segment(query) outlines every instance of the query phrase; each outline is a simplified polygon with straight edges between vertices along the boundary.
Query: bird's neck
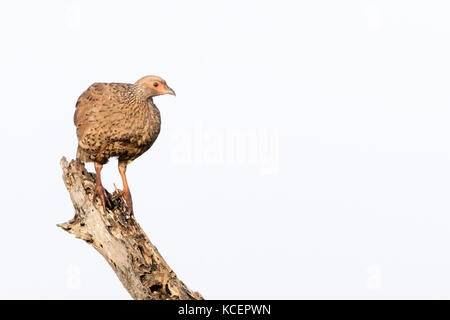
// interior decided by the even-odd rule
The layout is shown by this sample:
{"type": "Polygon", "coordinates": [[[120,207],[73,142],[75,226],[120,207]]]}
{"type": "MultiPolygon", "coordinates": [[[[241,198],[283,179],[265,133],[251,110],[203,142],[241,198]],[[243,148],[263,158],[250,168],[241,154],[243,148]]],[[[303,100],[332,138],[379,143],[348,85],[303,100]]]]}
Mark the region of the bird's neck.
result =
{"type": "Polygon", "coordinates": [[[148,98],[147,102],[150,107],[152,108],[156,108],[156,106],[153,100],[153,97],[149,97],[151,98],[148,98]]]}
{"type": "Polygon", "coordinates": [[[146,104],[148,100],[150,97],[148,91],[147,91],[141,86],[134,85],[130,85],[127,91],[126,95],[128,99],[134,101],[132,102],[146,104]]]}
{"type": "Polygon", "coordinates": [[[125,93],[124,98],[125,102],[123,106],[127,108],[127,113],[130,115],[143,115],[147,114],[149,115],[154,113],[158,111],[156,106],[153,101],[153,97],[146,95],[138,88],[134,86],[130,86],[129,90],[125,93]]]}

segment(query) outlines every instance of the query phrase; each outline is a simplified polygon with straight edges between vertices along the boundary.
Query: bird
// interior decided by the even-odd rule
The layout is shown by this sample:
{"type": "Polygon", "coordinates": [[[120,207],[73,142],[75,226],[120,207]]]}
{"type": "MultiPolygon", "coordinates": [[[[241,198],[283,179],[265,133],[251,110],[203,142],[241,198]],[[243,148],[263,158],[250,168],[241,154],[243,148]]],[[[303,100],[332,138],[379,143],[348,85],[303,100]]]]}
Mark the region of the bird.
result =
{"type": "Polygon", "coordinates": [[[104,165],[112,158],[116,157],[118,161],[118,168],[123,184],[123,190],[117,190],[112,199],[121,197],[126,201],[127,213],[130,217],[134,214],[131,194],[126,175],[127,166],[151,147],[159,135],[161,127],[161,119],[160,112],[153,101],[153,97],[167,94],[175,96],[175,92],[167,84],[165,80],[158,76],[148,75],[137,80],[134,84],[126,83],[103,83],[97,82],[91,85],[81,94],[76,103],[74,117],[78,142],[76,158],[84,162],[93,162],[97,177],[93,198],[94,205],[97,197],[101,199],[101,204],[106,212],[106,205],[112,206],[101,180],[101,171],[104,165]]]}

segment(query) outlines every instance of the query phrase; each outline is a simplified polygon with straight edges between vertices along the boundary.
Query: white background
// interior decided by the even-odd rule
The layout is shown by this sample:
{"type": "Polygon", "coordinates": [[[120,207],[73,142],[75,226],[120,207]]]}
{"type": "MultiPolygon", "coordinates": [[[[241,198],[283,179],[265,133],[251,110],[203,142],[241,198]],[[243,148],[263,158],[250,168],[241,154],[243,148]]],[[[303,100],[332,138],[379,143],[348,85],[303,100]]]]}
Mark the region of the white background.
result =
{"type": "MultiPolygon", "coordinates": [[[[381,298],[450,298],[450,75],[450,4],[446,1],[308,1],[4,1],[0,4],[1,158],[0,298],[51,299],[130,299],[106,261],[91,247],[55,226],[73,217],[73,207],[61,178],[60,157],[74,158],[77,142],[72,118],[77,97],[93,82],[133,82],[147,74],[161,75],[178,95],[155,98],[163,120],[162,132],[152,149],[129,166],[128,175],[138,221],[178,276],[192,289],[210,299],[381,298]]],[[[111,191],[114,183],[121,185],[115,159],[104,168],[104,186],[111,191]]]]}

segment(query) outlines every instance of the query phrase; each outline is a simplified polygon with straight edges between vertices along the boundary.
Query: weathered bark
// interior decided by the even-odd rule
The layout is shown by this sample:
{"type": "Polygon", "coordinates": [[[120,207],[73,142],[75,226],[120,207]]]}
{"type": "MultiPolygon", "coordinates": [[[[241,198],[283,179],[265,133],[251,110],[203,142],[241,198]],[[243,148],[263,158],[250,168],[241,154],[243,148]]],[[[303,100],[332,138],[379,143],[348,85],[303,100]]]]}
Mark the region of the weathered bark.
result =
{"type": "Polygon", "coordinates": [[[191,291],[176,275],[164,260],[133,217],[127,219],[125,203],[120,197],[112,201],[113,210],[107,209],[105,213],[98,198],[94,206],[92,199],[95,183],[95,174],[88,172],[82,162],[78,160],[72,160],[69,164],[66,159],[62,157],[61,164],[63,172],[63,179],[68,190],[75,209],[75,217],[66,223],[58,224],[61,228],[92,245],[98,252],[102,254],[118,276],[123,285],[134,299],[180,299],[184,300],[191,299],[199,300],[204,298],[197,292],[191,291]]]}

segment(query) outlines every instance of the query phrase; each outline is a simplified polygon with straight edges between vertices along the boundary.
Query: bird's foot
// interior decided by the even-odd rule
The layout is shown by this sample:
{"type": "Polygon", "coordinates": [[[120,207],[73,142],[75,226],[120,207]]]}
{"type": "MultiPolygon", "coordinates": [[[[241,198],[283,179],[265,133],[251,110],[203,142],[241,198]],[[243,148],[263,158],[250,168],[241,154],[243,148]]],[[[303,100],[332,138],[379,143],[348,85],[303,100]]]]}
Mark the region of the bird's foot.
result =
{"type": "Polygon", "coordinates": [[[121,197],[125,200],[127,207],[127,213],[130,217],[134,215],[133,208],[132,200],[130,191],[123,191],[119,189],[114,185],[115,191],[115,192],[112,197],[112,199],[116,199],[120,197],[121,197]]]}
{"type": "Polygon", "coordinates": [[[121,197],[123,198],[125,193],[121,190],[117,188],[115,184],[113,184],[114,186],[115,191],[112,196],[111,198],[113,199],[113,200],[118,198],[121,197]]]}
{"type": "Polygon", "coordinates": [[[104,189],[102,185],[96,185],[94,192],[93,198],[93,202],[95,206],[96,198],[98,197],[100,198],[102,206],[105,212],[106,212],[106,205],[110,208],[112,208],[112,206],[107,193],[105,189],[104,189]]]}

